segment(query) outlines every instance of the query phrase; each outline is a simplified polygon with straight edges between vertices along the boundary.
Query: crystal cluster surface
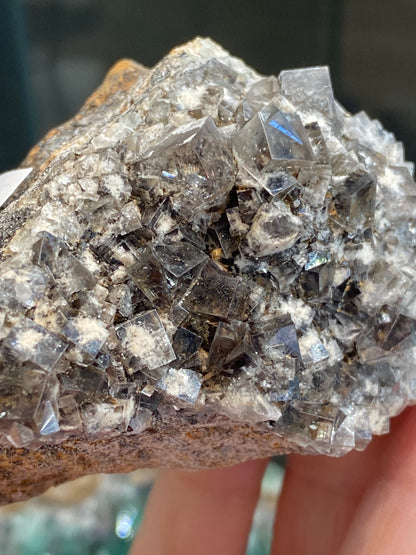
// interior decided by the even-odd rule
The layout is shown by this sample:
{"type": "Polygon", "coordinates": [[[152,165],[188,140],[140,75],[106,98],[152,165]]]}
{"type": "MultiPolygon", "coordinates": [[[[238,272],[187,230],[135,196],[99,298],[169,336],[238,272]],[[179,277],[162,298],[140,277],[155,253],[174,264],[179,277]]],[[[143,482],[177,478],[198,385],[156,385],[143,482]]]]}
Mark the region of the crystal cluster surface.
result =
{"type": "Polygon", "coordinates": [[[72,127],[65,135],[67,147],[32,175],[0,211],[0,225],[12,221],[10,214],[24,213],[0,239],[0,443],[28,448],[83,435],[99,438],[103,434],[138,434],[174,415],[193,424],[220,416],[271,430],[296,452],[338,455],[365,447],[373,435],[387,433],[390,418],[416,399],[416,191],[412,165],[404,160],[402,144],[363,112],[351,116],[334,98],[328,68],[320,67],[283,71],[278,77],[262,77],[208,39],[197,39],[171,52],[154,69],[145,73],[100,121],[72,127]]]}

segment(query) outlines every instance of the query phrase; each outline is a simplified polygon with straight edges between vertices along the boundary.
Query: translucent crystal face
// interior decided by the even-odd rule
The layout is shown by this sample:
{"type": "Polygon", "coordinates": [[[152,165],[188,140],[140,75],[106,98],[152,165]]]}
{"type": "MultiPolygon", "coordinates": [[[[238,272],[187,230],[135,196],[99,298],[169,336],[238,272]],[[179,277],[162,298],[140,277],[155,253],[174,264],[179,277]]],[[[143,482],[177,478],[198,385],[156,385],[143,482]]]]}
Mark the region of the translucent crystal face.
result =
{"type": "Polygon", "coordinates": [[[118,96],[97,120],[84,113],[79,124],[66,130],[54,148],[62,152],[39,171],[35,166],[27,188],[0,211],[0,226],[16,222],[0,246],[0,439],[20,448],[87,433],[93,437],[110,433],[138,434],[151,426],[162,426],[167,413],[195,425],[218,416],[273,431],[294,451],[340,455],[366,446],[372,435],[388,432],[389,419],[416,398],[416,299],[415,292],[416,194],[412,165],[404,161],[402,144],[363,112],[352,117],[334,99],[328,69],[319,67],[284,71],[277,78],[260,76],[208,39],[197,39],[173,51],[133,87],[118,96]]]}

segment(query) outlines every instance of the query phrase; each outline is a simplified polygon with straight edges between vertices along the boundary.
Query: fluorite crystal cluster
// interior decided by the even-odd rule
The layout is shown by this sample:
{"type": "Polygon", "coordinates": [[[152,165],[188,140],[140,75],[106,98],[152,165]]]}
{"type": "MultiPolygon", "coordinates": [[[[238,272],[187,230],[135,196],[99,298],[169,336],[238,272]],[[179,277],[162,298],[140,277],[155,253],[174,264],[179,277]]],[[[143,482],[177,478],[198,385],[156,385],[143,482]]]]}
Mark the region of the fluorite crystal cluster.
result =
{"type": "Polygon", "coordinates": [[[365,446],[373,435],[388,432],[389,419],[416,398],[416,297],[415,293],[416,193],[412,165],[404,161],[402,144],[363,112],[351,116],[334,98],[327,67],[282,71],[278,77],[262,77],[208,39],[197,39],[173,51],[152,70],[140,69],[126,91],[117,91],[117,81],[102,104],[91,102],[75,119],[48,136],[26,161],[35,169],[0,210],[0,435],[2,444],[33,449],[84,436],[89,441],[118,436],[139,438],[147,430],[163,431],[164,421],[186,423],[192,428],[218,420],[255,425],[257,435],[268,434],[287,451],[339,455],[365,446]]]}

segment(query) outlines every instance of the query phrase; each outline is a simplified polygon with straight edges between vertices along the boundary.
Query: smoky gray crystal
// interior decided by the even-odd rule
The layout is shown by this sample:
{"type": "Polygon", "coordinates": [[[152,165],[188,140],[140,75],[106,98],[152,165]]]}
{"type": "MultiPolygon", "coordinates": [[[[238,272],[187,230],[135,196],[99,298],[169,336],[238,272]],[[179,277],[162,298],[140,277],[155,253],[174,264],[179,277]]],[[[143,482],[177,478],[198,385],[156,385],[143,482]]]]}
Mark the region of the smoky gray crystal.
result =
{"type": "Polygon", "coordinates": [[[367,446],[373,434],[387,433],[390,418],[416,399],[416,191],[412,165],[404,159],[402,143],[363,112],[351,116],[335,99],[326,66],[282,71],[278,77],[263,77],[208,39],[197,39],[172,52],[103,112],[102,120],[65,128],[64,141],[71,145],[30,178],[30,184],[0,209],[0,348],[0,442],[18,447],[30,447],[85,434],[94,438],[107,434],[135,434],[160,425],[168,414],[193,424],[219,416],[272,431],[296,452],[338,455],[367,446]]]}

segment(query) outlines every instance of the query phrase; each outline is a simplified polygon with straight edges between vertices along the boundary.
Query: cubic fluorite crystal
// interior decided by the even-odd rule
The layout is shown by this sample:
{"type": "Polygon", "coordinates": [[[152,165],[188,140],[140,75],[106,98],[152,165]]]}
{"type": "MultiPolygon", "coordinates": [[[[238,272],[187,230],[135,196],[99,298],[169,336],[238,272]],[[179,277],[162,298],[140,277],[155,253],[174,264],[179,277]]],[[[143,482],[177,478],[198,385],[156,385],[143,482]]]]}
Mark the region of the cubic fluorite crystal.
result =
{"type": "MultiPolygon", "coordinates": [[[[321,453],[338,456],[366,446],[373,434],[387,433],[390,418],[416,398],[416,298],[415,294],[416,192],[412,165],[404,161],[402,144],[363,112],[352,116],[334,99],[328,68],[320,67],[284,71],[277,77],[262,77],[208,39],[197,39],[173,51],[151,71],[131,64],[126,85],[113,74],[74,120],[48,135],[23,164],[35,168],[0,211],[0,440],[5,451],[8,445],[36,450],[83,441],[92,446],[116,437],[144,449],[151,434],[162,441],[168,428],[175,453],[167,463],[198,466],[277,452],[321,453]],[[221,431],[230,436],[230,425],[250,430],[250,450],[226,446],[221,431]],[[175,430],[216,429],[216,434],[198,436],[192,448],[174,444],[175,430]],[[207,442],[218,457],[201,457],[207,442]]],[[[157,464],[149,453],[135,464],[157,464]]]]}

